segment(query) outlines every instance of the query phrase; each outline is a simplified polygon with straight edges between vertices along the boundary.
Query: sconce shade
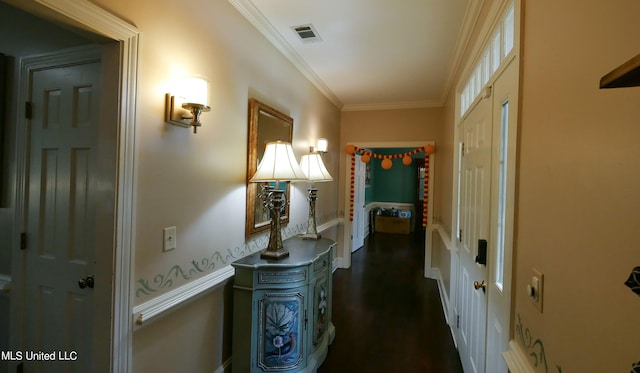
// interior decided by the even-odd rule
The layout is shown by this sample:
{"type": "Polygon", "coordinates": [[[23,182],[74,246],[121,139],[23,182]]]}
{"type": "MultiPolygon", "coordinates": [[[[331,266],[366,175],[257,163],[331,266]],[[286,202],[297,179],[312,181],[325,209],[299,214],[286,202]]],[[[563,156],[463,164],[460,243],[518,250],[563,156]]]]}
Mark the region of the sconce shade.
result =
{"type": "Polygon", "coordinates": [[[327,170],[319,153],[312,153],[310,154],[306,154],[302,156],[300,166],[302,170],[306,176],[307,180],[314,182],[326,182],[334,180],[327,170]]]}
{"type": "Polygon", "coordinates": [[[167,93],[165,96],[165,120],[167,123],[183,127],[193,127],[195,133],[197,133],[197,128],[201,126],[200,117],[202,112],[207,112],[211,110],[207,103],[208,99],[208,83],[206,79],[199,77],[189,77],[175,83],[173,89],[173,93],[167,93]]]}
{"type": "Polygon", "coordinates": [[[328,148],[328,143],[327,139],[323,138],[319,138],[317,142],[317,151],[322,153],[326,153],[328,148]]]}
{"type": "Polygon", "coordinates": [[[302,181],[307,180],[307,178],[297,162],[290,143],[279,141],[267,143],[262,159],[259,164],[256,172],[250,180],[250,182],[290,181],[302,181]]]}

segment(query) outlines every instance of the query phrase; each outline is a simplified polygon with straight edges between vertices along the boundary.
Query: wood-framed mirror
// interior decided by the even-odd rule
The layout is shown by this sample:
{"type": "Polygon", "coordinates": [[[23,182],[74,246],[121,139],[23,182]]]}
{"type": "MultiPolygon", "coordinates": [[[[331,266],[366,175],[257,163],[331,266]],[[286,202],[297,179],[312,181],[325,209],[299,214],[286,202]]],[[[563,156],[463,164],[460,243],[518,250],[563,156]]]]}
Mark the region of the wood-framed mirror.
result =
{"type": "MultiPolygon", "coordinates": [[[[262,195],[263,189],[268,183],[252,183],[248,181],[255,173],[260,160],[261,160],[267,143],[277,141],[292,142],[293,126],[293,119],[287,115],[251,97],[249,101],[249,121],[248,144],[247,177],[246,217],[245,236],[248,237],[253,234],[264,231],[269,229],[271,220],[269,208],[263,202],[262,195]]],[[[280,183],[280,189],[286,189],[286,198],[285,207],[281,215],[281,224],[286,225],[289,220],[289,212],[290,182],[280,183]]]]}

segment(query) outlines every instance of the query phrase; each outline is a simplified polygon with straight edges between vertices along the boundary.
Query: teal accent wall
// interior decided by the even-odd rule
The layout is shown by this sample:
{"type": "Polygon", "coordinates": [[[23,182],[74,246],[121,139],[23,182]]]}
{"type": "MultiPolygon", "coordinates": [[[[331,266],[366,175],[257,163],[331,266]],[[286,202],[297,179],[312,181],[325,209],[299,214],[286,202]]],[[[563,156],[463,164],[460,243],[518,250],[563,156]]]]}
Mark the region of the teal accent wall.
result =
{"type": "MultiPolygon", "coordinates": [[[[381,165],[381,159],[376,159],[372,158],[370,162],[371,172],[371,186],[366,188],[365,197],[365,202],[383,202],[416,203],[417,199],[417,173],[415,163],[409,166],[405,166],[402,162],[402,159],[392,159],[393,164],[390,170],[383,169],[381,165]]],[[[411,151],[415,148],[380,148],[370,150],[377,154],[397,154],[411,151]]],[[[413,156],[414,159],[424,158],[424,153],[419,153],[413,156]]]]}
{"type": "Polygon", "coordinates": [[[365,187],[365,204],[370,204],[368,203],[374,202],[374,198],[373,191],[374,190],[372,186],[369,186],[365,187]]]}

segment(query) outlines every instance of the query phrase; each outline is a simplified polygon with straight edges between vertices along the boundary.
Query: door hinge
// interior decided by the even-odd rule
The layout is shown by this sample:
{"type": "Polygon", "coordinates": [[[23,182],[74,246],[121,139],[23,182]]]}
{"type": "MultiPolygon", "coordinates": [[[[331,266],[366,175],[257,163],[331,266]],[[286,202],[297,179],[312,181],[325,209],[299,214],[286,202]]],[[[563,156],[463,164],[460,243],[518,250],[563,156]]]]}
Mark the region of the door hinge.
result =
{"type": "Polygon", "coordinates": [[[27,248],[27,234],[26,232],[22,232],[20,235],[20,250],[26,250],[27,248]]]}
{"type": "Polygon", "coordinates": [[[463,143],[461,143],[461,156],[465,157],[464,156],[465,144],[463,143]]]}
{"type": "Polygon", "coordinates": [[[25,118],[28,119],[32,119],[32,103],[28,101],[26,102],[25,103],[25,118]]]}
{"type": "Polygon", "coordinates": [[[460,328],[460,315],[457,315],[456,326],[456,328],[460,328]]]}
{"type": "Polygon", "coordinates": [[[463,232],[462,229],[459,229],[459,242],[462,242],[462,236],[463,232]]]}

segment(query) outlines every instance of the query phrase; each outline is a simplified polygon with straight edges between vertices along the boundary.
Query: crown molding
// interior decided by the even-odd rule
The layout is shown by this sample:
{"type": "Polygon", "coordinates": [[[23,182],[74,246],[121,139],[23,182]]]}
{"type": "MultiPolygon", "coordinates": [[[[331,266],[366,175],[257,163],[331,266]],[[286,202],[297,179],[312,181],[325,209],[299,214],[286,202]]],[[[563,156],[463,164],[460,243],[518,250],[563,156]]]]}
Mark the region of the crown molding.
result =
{"type": "Polygon", "coordinates": [[[230,3],[279,51],[323,94],[328,99],[339,109],[342,109],[343,103],[308,65],[303,59],[291,46],[276,30],[273,26],[259,10],[255,6],[250,0],[229,0],[230,3]]]}
{"type": "Polygon", "coordinates": [[[467,49],[469,45],[473,31],[476,27],[484,1],[485,0],[470,0],[468,3],[463,20],[462,26],[459,32],[454,51],[453,57],[451,61],[447,80],[445,86],[441,99],[442,104],[444,105],[455,82],[461,66],[464,53],[467,49]]]}
{"type": "Polygon", "coordinates": [[[367,104],[362,104],[344,105],[341,111],[362,111],[385,110],[408,109],[431,108],[442,107],[444,102],[440,101],[424,100],[426,101],[413,101],[403,102],[389,103],[367,104]]]}

